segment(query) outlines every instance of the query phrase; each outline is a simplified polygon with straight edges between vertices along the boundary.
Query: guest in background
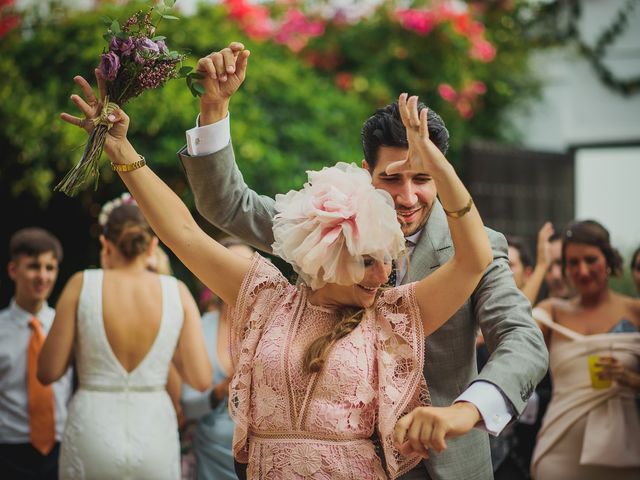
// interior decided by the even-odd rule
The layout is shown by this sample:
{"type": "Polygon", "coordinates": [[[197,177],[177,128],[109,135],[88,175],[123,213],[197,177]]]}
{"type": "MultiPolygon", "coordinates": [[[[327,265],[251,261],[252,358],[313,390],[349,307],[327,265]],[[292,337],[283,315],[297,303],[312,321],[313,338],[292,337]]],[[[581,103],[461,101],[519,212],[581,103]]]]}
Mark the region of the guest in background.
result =
{"type": "Polygon", "coordinates": [[[532,462],[532,475],[536,480],[575,479],[640,479],[640,423],[635,398],[640,389],[640,301],[614,292],[609,288],[609,277],[621,274],[622,259],[610,242],[608,230],[593,220],[571,223],[562,236],[562,269],[578,291],[576,297],[568,300],[553,298],[543,301],[532,313],[539,323],[549,348],[553,394],[540,431],[532,462]]]}
{"type": "Polygon", "coordinates": [[[507,237],[509,261],[509,265],[513,273],[515,282],[532,304],[534,305],[547,274],[549,270],[550,262],[550,257],[549,253],[550,247],[550,238],[554,233],[552,223],[546,222],[538,232],[536,254],[536,263],[534,265],[531,257],[524,243],[521,239],[514,237],[507,237]]]}
{"type": "Polygon", "coordinates": [[[55,310],[46,304],[57,279],[59,264],[62,260],[63,252],[59,240],[50,233],[40,228],[26,228],[16,232],[10,239],[8,273],[15,286],[15,295],[8,307],[0,311],[0,410],[2,417],[0,424],[0,477],[6,480],[48,480],[57,478],[59,446],[67,414],[67,405],[72,389],[72,376],[70,368],[62,370],[59,380],[52,385],[44,386],[36,379],[38,354],[53,321],[55,310]]]}
{"type": "MultiPolygon", "coordinates": [[[[547,375],[547,381],[542,381],[528,400],[524,410],[516,422],[511,423],[499,437],[490,437],[490,441],[494,479],[499,480],[525,480],[529,478],[529,468],[536,435],[539,428],[540,411],[540,398],[548,399],[550,388],[547,375]]],[[[509,266],[512,272],[516,286],[522,291],[530,302],[535,302],[545,278],[549,265],[549,239],[553,233],[552,223],[546,222],[538,232],[536,249],[537,253],[535,265],[528,249],[523,239],[513,236],[507,236],[509,266]]],[[[482,370],[490,355],[481,333],[480,333],[477,340],[477,353],[478,369],[482,370]]]]}
{"type": "Polygon", "coordinates": [[[562,238],[560,233],[553,233],[549,238],[548,258],[549,264],[545,277],[545,284],[547,292],[546,297],[553,298],[567,299],[575,295],[573,289],[569,284],[563,272],[562,265],[562,238]]]}
{"type": "MultiPolygon", "coordinates": [[[[203,330],[210,361],[214,367],[212,388],[203,393],[198,392],[184,384],[182,391],[182,401],[183,411],[187,419],[197,421],[192,447],[196,460],[196,479],[201,480],[236,480],[232,447],[234,424],[229,415],[227,402],[228,398],[228,387],[233,371],[229,349],[230,323],[225,313],[226,307],[223,303],[222,308],[206,311],[202,317],[203,330]]],[[[241,256],[249,259],[253,254],[253,249],[238,239],[227,237],[219,243],[241,256]]]]}

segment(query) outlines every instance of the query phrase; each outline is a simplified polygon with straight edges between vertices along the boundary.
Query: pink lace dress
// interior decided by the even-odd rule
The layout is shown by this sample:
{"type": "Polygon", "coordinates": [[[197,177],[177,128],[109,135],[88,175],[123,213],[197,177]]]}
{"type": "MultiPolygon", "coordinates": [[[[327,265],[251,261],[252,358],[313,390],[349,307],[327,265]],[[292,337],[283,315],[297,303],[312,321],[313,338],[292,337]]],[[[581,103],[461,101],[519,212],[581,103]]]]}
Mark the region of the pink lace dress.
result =
{"type": "Polygon", "coordinates": [[[308,373],[303,367],[303,356],[309,344],[317,337],[331,330],[340,317],[340,312],[311,304],[308,300],[308,288],[292,286],[274,266],[256,254],[242,285],[235,308],[229,312],[233,321],[231,347],[236,369],[230,387],[230,413],[236,424],[233,443],[234,454],[239,462],[248,463],[247,475],[249,479],[375,479],[396,478],[414,467],[420,460],[418,456],[402,457],[393,446],[391,437],[396,421],[417,406],[431,404],[423,375],[424,336],[413,284],[384,291],[355,330],[334,344],[321,373],[308,373]],[[378,430],[387,463],[386,475],[370,439],[374,430],[378,430]]]}

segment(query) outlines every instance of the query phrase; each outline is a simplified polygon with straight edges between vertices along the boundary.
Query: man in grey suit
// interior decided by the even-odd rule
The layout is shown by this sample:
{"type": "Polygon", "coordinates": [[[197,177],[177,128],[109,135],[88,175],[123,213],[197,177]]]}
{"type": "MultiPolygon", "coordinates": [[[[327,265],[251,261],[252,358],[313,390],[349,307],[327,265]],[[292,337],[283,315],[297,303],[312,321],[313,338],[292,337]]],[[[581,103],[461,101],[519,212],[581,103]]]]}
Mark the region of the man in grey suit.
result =
{"type": "MultiPolygon", "coordinates": [[[[426,340],[425,375],[434,406],[448,406],[455,402],[467,402],[475,406],[481,419],[467,434],[447,440],[447,450],[432,454],[423,464],[402,478],[461,479],[493,479],[487,431],[495,436],[522,412],[527,400],[547,369],[548,355],[541,333],[531,318],[531,305],[515,285],[508,263],[507,245],[503,235],[487,228],[494,252],[494,259],[473,295],[453,317],[426,340]],[[492,355],[479,375],[476,368],[475,343],[479,327],[492,355]]],[[[202,82],[206,92],[200,99],[199,126],[187,132],[187,146],[179,155],[194,194],[198,211],[216,226],[264,251],[271,252],[274,199],[256,194],[246,185],[236,165],[229,132],[228,106],[230,98],[244,80],[248,53],[240,43],[233,43],[227,48],[199,60],[197,69],[206,75],[202,82]]],[[[410,253],[410,267],[397,265],[395,280],[397,285],[415,281],[433,272],[453,255],[453,250],[445,212],[437,199],[434,183],[427,172],[404,169],[392,175],[385,173],[389,164],[407,159],[408,147],[406,134],[395,103],[377,111],[365,124],[362,131],[365,158],[362,166],[370,171],[375,186],[391,193],[410,253]]],[[[448,132],[439,116],[430,110],[428,120],[430,138],[444,154],[448,146],[448,132]]],[[[447,423],[458,420],[443,418],[447,423]]]]}

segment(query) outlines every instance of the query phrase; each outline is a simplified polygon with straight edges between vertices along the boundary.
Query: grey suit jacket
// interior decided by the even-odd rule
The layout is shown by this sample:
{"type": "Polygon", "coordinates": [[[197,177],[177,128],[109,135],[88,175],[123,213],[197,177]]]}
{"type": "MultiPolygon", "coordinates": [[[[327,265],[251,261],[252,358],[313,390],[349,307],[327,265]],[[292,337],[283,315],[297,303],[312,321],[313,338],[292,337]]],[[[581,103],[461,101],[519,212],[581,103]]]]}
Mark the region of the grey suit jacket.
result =
{"type": "MultiPolygon", "coordinates": [[[[503,234],[487,229],[494,253],[494,259],[471,297],[456,314],[426,340],[425,375],[434,406],[447,406],[474,381],[483,380],[497,385],[519,416],[536,385],[545,374],[548,364],[548,353],[540,331],[533,321],[529,302],[515,285],[508,263],[506,242],[503,234]],[[482,331],[487,345],[492,354],[482,372],[477,372],[475,343],[479,327],[482,331]]],[[[232,144],[220,151],[208,156],[190,157],[183,148],[179,155],[195,197],[197,209],[206,219],[229,234],[241,238],[260,250],[271,252],[274,199],[257,194],[248,187],[235,163],[232,144]]],[[[487,433],[476,428],[464,436],[447,440],[448,449],[440,454],[433,454],[424,464],[431,479],[493,479],[487,433]]],[[[413,252],[405,282],[417,281],[433,272],[454,254],[445,214],[440,204],[436,202],[423,232],[413,252]]],[[[424,473],[407,474],[406,478],[425,478],[424,473]]]]}

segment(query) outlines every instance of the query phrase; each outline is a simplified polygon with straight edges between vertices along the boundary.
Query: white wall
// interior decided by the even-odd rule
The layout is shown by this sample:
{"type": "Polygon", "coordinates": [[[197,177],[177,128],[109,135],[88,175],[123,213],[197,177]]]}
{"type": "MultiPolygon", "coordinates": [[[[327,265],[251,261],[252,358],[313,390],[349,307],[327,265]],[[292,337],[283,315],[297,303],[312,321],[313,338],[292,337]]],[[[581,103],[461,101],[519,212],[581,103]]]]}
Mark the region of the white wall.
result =
{"type": "Polygon", "coordinates": [[[640,146],[636,147],[616,148],[579,149],[576,153],[576,189],[575,194],[577,219],[594,219],[603,224],[611,233],[612,243],[624,253],[628,253],[640,245],[640,146]]]}
{"type": "MultiPolygon", "coordinates": [[[[640,91],[630,96],[625,96],[609,88],[601,82],[592,66],[572,48],[566,47],[538,54],[533,60],[534,70],[545,84],[541,101],[532,105],[529,112],[514,112],[514,121],[522,133],[525,147],[537,150],[563,152],[576,147],[576,218],[593,218],[604,224],[610,231],[617,246],[624,250],[640,243],[640,189],[638,185],[640,180],[640,91]],[[627,147],[588,148],[588,145],[616,144],[627,144],[627,147]]],[[[637,78],[640,74],[640,5],[628,19],[627,30],[607,52],[606,62],[618,78],[637,78]]],[[[593,44],[601,32],[611,24],[614,17],[623,4],[623,0],[582,0],[583,15],[580,27],[582,37],[588,44],[593,44]]]]}

